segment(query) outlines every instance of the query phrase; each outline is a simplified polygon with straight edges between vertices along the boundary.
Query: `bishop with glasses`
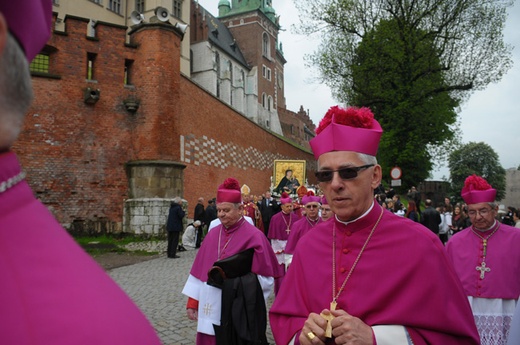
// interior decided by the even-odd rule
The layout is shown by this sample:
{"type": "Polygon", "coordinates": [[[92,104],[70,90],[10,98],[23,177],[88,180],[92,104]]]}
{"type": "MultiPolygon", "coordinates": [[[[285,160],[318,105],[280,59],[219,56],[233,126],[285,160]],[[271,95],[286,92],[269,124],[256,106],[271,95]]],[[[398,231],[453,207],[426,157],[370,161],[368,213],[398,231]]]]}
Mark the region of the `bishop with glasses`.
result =
{"type": "Polygon", "coordinates": [[[336,106],[329,109],[310,144],[318,164],[316,176],[330,206],[335,215],[333,219],[319,224],[301,238],[295,250],[291,266],[270,311],[270,323],[276,344],[454,344],[479,344],[478,334],[469,304],[455,272],[438,237],[420,224],[386,211],[374,200],[373,191],[380,185],[382,176],[381,167],[377,162],[376,156],[382,129],[369,108],[341,108],[336,106]]]}

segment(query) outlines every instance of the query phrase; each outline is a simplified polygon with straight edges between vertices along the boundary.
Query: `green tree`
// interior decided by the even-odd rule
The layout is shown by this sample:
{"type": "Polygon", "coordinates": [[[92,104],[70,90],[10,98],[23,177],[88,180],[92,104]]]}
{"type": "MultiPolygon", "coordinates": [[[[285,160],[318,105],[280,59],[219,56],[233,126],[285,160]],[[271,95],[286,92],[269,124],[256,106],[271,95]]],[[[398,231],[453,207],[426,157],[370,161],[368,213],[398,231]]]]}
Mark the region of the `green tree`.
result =
{"type": "Polygon", "coordinates": [[[446,141],[454,139],[454,132],[449,128],[456,123],[455,109],[457,102],[445,90],[446,86],[434,44],[429,39],[422,39],[424,32],[415,29],[405,30],[396,19],[380,21],[371,32],[367,33],[356,49],[356,57],[351,68],[353,85],[344,91],[353,104],[369,106],[374,112],[385,131],[384,137],[380,144],[379,159],[383,167],[384,176],[387,176],[388,170],[395,165],[400,166],[404,173],[402,179],[405,186],[413,185],[427,177],[432,169],[432,158],[429,150],[430,146],[438,147],[446,141]],[[402,52],[413,50],[414,58],[402,52]],[[403,33],[409,38],[403,39],[399,35],[403,33]],[[406,44],[413,46],[407,49],[406,44]],[[416,74],[421,70],[421,76],[416,74]]]}
{"type": "Polygon", "coordinates": [[[503,199],[505,195],[506,183],[506,170],[500,165],[498,155],[488,144],[481,142],[477,143],[471,142],[464,145],[460,148],[452,152],[449,156],[448,163],[448,167],[450,171],[451,179],[451,188],[453,193],[460,199],[460,193],[464,185],[465,179],[470,175],[475,174],[484,178],[497,190],[497,200],[503,199]]]}
{"type": "Polygon", "coordinates": [[[398,0],[316,0],[311,2],[303,1],[296,4],[302,14],[300,32],[307,34],[319,31],[322,35],[322,43],[314,54],[308,57],[308,62],[317,67],[321,78],[333,91],[335,98],[350,105],[370,106],[384,130],[379,156],[385,176],[394,165],[399,165],[403,170],[404,184],[416,184],[429,176],[433,166],[433,160],[445,157],[458,141],[459,130],[456,110],[469,96],[473,91],[483,89],[490,83],[499,81],[511,65],[511,48],[504,43],[502,34],[507,8],[512,5],[512,1],[488,0],[430,0],[420,1],[398,0]]]}

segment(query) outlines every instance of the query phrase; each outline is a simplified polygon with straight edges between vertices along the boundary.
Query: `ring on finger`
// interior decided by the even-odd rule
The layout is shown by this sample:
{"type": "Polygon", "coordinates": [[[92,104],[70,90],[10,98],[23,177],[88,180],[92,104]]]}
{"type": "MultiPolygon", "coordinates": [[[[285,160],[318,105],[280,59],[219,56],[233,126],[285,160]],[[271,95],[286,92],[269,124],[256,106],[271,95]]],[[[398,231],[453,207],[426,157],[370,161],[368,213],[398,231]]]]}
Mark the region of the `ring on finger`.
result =
{"type": "Polygon", "coordinates": [[[312,331],[310,333],[309,331],[306,335],[308,339],[312,341],[316,336],[312,331]]]}

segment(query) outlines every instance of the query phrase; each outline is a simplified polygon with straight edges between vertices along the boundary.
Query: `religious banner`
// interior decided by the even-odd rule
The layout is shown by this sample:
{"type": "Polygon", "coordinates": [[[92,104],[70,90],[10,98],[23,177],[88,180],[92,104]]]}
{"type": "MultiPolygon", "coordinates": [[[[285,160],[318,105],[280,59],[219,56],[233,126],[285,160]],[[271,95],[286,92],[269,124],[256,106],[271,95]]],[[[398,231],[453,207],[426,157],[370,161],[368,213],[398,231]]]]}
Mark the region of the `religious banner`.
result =
{"type": "Polygon", "coordinates": [[[291,194],[295,194],[298,187],[305,184],[306,178],[306,160],[275,160],[274,163],[273,179],[274,187],[273,192],[278,195],[285,191],[291,194]]]}

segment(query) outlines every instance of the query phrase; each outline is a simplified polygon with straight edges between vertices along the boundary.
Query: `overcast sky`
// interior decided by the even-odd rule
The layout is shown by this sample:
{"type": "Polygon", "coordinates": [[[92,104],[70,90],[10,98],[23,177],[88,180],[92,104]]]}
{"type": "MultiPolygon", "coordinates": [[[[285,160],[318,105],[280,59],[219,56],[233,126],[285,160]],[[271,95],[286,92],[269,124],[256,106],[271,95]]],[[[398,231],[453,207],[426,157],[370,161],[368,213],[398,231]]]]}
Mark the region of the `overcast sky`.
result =
{"type": "MultiPolygon", "coordinates": [[[[505,30],[505,42],[513,46],[513,66],[499,83],[489,85],[486,90],[473,93],[469,101],[462,105],[460,114],[463,143],[476,142],[483,142],[491,146],[498,155],[500,162],[505,169],[516,168],[520,165],[520,16],[520,5],[516,4],[510,8],[505,30]]],[[[297,112],[302,105],[308,111],[313,122],[317,125],[330,106],[337,104],[327,86],[313,82],[312,76],[316,71],[305,66],[304,55],[312,53],[318,45],[318,41],[305,36],[295,35],[291,27],[298,22],[298,13],[294,6],[293,0],[272,0],[273,6],[276,12],[280,17],[280,24],[285,31],[280,32],[279,37],[285,57],[287,61],[284,72],[285,80],[285,96],[288,109],[297,112]]],[[[214,15],[218,16],[218,0],[202,0],[198,2],[214,15]]],[[[442,168],[432,174],[434,179],[440,179],[444,176],[448,177],[449,173],[448,168],[442,168]]]]}

